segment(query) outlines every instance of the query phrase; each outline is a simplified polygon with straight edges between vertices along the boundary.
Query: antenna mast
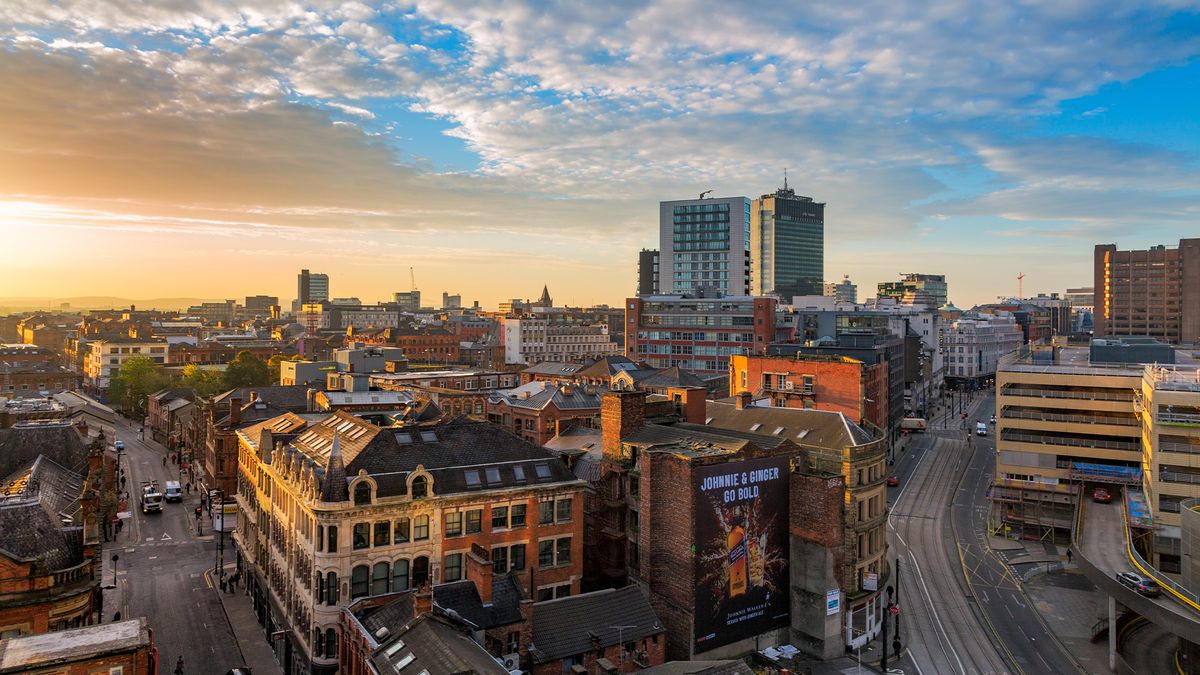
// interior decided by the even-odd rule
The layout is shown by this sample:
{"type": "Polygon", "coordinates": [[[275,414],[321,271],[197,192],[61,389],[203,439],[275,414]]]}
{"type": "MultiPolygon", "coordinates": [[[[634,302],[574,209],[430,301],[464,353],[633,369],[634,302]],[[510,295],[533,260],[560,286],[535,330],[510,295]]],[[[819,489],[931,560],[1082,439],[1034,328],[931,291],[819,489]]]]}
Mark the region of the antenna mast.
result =
{"type": "Polygon", "coordinates": [[[1022,272],[1017,275],[1018,285],[1018,300],[1024,300],[1023,287],[1023,280],[1025,276],[1023,272],[1022,272]]]}

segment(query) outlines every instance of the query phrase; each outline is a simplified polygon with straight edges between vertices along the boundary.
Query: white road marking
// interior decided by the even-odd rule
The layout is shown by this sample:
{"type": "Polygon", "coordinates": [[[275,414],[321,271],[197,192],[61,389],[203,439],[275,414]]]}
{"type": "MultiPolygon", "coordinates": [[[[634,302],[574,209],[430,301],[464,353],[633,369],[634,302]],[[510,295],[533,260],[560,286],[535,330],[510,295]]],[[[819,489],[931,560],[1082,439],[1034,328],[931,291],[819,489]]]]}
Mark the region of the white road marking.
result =
{"type": "Polygon", "coordinates": [[[172,539],[165,531],[159,541],[168,541],[172,539]]]}

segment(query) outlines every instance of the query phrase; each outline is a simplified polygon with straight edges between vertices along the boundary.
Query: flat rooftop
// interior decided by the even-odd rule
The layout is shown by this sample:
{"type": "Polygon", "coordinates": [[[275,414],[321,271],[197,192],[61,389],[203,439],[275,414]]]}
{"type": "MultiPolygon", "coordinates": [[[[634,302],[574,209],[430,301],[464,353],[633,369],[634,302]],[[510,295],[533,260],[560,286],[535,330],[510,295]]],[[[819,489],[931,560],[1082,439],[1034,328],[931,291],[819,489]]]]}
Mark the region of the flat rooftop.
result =
{"type": "Polygon", "coordinates": [[[12,638],[0,642],[0,673],[26,672],[30,668],[51,666],[55,664],[75,662],[108,654],[133,652],[139,648],[151,646],[151,638],[143,617],[129,620],[23,637],[12,638]]]}
{"type": "MultiPolygon", "coordinates": [[[[1035,357],[1036,353],[1026,353],[1019,356],[1011,355],[1002,361],[998,370],[1005,372],[1021,372],[1108,376],[1121,375],[1141,376],[1148,363],[1095,363],[1090,361],[1090,348],[1083,346],[1059,347],[1056,359],[1051,360],[1047,356],[1044,360],[1035,357]]],[[[1176,349],[1175,354],[1175,368],[1181,371],[1194,373],[1200,366],[1200,361],[1192,353],[1176,349]]]]}

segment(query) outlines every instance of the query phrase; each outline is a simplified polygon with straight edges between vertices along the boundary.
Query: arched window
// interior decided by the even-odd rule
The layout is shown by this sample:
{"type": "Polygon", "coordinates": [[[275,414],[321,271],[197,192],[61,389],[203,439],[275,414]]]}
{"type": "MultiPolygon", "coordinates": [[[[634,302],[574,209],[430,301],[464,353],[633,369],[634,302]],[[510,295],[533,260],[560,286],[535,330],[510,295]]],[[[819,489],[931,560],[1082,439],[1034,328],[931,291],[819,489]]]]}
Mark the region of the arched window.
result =
{"type": "Polygon", "coordinates": [[[339,597],[338,580],[336,572],[331,571],[326,574],[326,589],[325,596],[327,604],[332,605],[337,605],[339,597]]]}
{"type": "Polygon", "coordinates": [[[428,492],[428,486],[426,477],[422,476],[417,476],[412,480],[411,487],[412,498],[423,498],[427,496],[428,492]]]}
{"type": "Polygon", "coordinates": [[[336,631],[332,628],[328,628],[325,633],[325,657],[328,659],[333,659],[338,657],[338,639],[336,631]]]}
{"type": "Polygon", "coordinates": [[[373,567],[371,593],[373,595],[379,595],[388,593],[389,579],[389,564],[386,562],[375,563],[373,567]]]}
{"type": "Polygon", "coordinates": [[[327,529],[328,540],[327,545],[327,552],[332,553],[336,553],[338,544],[338,527],[334,525],[330,525],[327,529]]]}
{"type": "Polygon", "coordinates": [[[317,604],[323,604],[325,597],[325,587],[323,574],[318,571],[316,574],[315,587],[317,604]]]}
{"type": "Polygon", "coordinates": [[[368,567],[364,565],[353,567],[352,575],[351,592],[350,597],[353,599],[368,595],[369,591],[369,578],[370,572],[368,567]]]}
{"type": "Polygon", "coordinates": [[[392,588],[393,592],[403,591],[409,589],[409,561],[406,559],[400,559],[395,561],[393,566],[392,583],[392,588]]]}
{"type": "Polygon", "coordinates": [[[412,586],[415,588],[421,588],[429,579],[429,559],[423,555],[414,559],[412,565],[412,586]]]}
{"type": "Polygon", "coordinates": [[[354,505],[369,505],[371,502],[371,487],[369,483],[365,481],[357,483],[354,490],[354,505]]]}
{"type": "Polygon", "coordinates": [[[319,657],[324,654],[325,644],[325,634],[318,626],[315,630],[314,641],[314,651],[313,653],[319,657]]]}

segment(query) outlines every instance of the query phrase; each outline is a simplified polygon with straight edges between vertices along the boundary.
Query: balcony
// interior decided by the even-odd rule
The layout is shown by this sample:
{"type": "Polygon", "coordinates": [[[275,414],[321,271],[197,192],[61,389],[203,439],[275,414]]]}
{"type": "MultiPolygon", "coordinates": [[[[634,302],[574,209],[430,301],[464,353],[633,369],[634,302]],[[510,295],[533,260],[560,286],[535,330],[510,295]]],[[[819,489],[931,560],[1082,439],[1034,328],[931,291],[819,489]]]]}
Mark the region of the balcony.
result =
{"type": "Polygon", "coordinates": [[[1012,387],[1005,387],[1000,391],[1000,396],[1016,396],[1038,398],[1111,401],[1126,402],[1133,402],[1134,398],[1132,393],[1119,393],[1108,391],[1035,389],[1034,388],[1012,387]]]}
{"type": "Polygon", "coordinates": [[[1131,416],[1125,417],[1094,415],[1064,414],[1058,413],[1038,412],[1026,410],[1018,410],[1006,408],[1000,416],[1004,419],[1023,419],[1036,421],[1074,423],[1090,425],[1099,424],[1134,427],[1141,426],[1136,417],[1131,416]]]}
{"type": "Polygon", "coordinates": [[[1105,439],[1079,438],[1050,434],[1021,433],[1006,430],[1001,434],[1001,442],[1015,442],[1057,446],[1128,451],[1140,451],[1140,443],[1135,441],[1117,441],[1105,439]]]}

